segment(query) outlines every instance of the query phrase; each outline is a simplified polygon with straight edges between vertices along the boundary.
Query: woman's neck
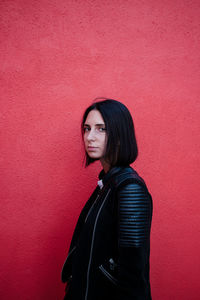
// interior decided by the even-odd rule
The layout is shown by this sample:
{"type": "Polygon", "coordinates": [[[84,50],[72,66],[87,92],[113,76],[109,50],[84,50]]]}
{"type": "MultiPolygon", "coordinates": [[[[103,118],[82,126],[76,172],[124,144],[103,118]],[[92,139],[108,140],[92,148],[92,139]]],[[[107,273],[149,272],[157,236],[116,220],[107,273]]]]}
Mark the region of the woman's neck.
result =
{"type": "Polygon", "coordinates": [[[103,160],[100,160],[100,161],[105,173],[107,173],[110,169],[110,164],[109,164],[103,160]]]}

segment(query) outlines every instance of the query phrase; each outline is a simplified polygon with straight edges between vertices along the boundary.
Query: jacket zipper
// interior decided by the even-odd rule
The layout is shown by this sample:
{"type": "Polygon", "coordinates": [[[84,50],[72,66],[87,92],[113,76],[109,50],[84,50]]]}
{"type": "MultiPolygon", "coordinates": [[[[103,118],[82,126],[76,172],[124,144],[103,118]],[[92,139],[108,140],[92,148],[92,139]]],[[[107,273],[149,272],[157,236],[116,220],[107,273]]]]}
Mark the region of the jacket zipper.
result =
{"type": "Polygon", "coordinates": [[[90,250],[90,254],[88,267],[87,274],[87,280],[86,287],[85,300],[87,300],[88,295],[89,281],[89,276],[91,264],[93,248],[95,233],[97,223],[100,213],[105,202],[107,198],[109,193],[110,193],[111,189],[109,189],[107,193],[103,202],[100,207],[97,215],[96,218],[93,231],[92,238],[91,246],[90,250]]]}
{"type": "Polygon", "coordinates": [[[68,254],[66,259],[63,265],[63,266],[62,270],[64,267],[64,266],[71,255],[74,251],[76,247],[75,245],[68,254]]]}
{"type": "Polygon", "coordinates": [[[89,210],[85,219],[85,224],[89,216],[91,211],[92,211],[92,209],[97,201],[100,195],[98,194],[95,200],[89,210]]]}
{"type": "Polygon", "coordinates": [[[101,271],[108,279],[110,281],[115,285],[117,285],[118,284],[117,279],[114,278],[103,266],[104,265],[100,265],[99,268],[101,271]]]}

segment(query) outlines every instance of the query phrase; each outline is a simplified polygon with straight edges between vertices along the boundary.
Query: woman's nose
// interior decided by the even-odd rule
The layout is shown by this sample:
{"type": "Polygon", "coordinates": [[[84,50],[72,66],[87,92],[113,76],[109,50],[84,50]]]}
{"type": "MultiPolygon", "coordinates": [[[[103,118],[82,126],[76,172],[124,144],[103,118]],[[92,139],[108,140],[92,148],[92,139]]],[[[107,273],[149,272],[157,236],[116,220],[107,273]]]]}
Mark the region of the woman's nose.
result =
{"type": "Polygon", "coordinates": [[[95,134],[94,130],[91,129],[88,133],[87,137],[88,141],[91,140],[95,140],[95,134]]]}

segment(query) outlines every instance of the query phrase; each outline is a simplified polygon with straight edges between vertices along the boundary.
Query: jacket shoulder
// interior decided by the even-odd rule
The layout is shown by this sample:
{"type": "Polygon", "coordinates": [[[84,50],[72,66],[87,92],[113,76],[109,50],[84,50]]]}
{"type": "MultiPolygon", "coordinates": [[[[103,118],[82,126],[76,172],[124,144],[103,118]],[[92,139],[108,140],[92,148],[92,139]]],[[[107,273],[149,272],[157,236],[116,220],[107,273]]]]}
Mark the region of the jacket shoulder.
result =
{"type": "Polygon", "coordinates": [[[119,173],[114,176],[112,183],[113,189],[114,187],[117,191],[118,190],[127,185],[133,183],[138,184],[143,187],[144,187],[144,189],[148,191],[147,187],[143,178],[131,167],[126,167],[128,168],[123,168],[119,173]]]}

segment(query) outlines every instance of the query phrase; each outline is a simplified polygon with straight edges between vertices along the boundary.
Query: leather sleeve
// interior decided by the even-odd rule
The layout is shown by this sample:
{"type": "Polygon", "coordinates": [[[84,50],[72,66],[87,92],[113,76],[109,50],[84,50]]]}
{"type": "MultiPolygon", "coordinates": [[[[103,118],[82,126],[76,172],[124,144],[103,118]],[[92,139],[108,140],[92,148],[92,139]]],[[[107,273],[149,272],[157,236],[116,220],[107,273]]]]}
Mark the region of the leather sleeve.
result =
{"type": "Polygon", "coordinates": [[[137,183],[130,183],[123,187],[118,193],[118,215],[119,219],[118,232],[119,253],[118,262],[118,275],[120,287],[119,300],[144,300],[149,299],[149,282],[148,278],[149,264],[149,245],[152,209],[151,199],[145,188],[137,183]]]}

